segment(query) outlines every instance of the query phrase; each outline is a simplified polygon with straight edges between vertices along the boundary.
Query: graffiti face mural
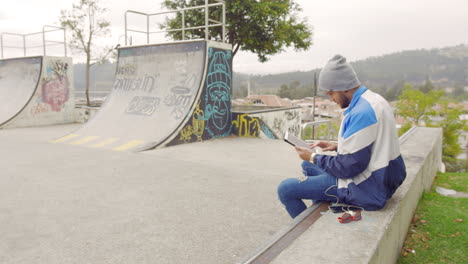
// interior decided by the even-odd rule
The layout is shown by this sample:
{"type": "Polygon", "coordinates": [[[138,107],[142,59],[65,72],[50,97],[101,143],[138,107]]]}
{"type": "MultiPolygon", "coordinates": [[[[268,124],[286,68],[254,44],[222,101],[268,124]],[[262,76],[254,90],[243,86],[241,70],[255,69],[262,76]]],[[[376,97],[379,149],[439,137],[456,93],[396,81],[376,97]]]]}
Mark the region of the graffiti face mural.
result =
{"type": "Polygon", "coordinates": [[[210,61],[207,78],[205,100],[207,120],[208,122],[209,133],[213,135],[218,134],[217,132],[225,130],[231,123],[230,111],[231,107],[231,72],[229,60],[231,59],[231,51],[216,51],[210,47],[209,52],[210,61]]]}
{"type": "MultiPolygon", "coordinates": [[[[189,124],[184,127],[179,134],[179,136],[171,141],[168,146],[185,143],[223,137],[231,135],[232,126],[231,105],[231,81],[232,77],[231,66],[231,51],[214,48],[209,48],[208,53],[208,66],[206,78],[202,94],[192,114],[192,118],[189,124]]],[[[175,96],[171,98],[167,98],[166,104],[183,105],[186,100],[182,97],[183,93],[181,88],[190,86],[180,84],[177,90],[172,91],[175,96]]]]}

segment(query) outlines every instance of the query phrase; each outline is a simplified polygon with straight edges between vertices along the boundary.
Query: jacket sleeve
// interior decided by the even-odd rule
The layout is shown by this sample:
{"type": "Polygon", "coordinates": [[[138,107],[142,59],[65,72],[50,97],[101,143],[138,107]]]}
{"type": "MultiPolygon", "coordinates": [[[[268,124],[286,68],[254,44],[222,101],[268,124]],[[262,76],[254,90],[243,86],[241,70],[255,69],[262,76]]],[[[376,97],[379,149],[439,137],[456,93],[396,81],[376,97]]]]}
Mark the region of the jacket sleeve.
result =
{"type": "Polygon", "coordinates": [[[370,161],[371,156],[372,144],[356,152],[348,154],[338,154],[337,156],[323,155],[315,155],[314,159],[314,163],[328,173],[338,178],[347,179],[355,177],[366,169],[370,161]]]}

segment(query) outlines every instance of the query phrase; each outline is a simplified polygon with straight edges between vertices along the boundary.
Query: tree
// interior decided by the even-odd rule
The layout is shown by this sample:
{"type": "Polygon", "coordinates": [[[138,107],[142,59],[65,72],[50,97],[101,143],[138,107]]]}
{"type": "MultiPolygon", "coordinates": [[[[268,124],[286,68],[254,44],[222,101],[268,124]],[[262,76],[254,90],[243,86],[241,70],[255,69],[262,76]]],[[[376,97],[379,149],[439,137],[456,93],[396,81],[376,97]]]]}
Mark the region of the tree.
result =
{"type": "Polygon", "coordinates": [[[278,91],[278,96],[282,98],[290,98],[291,96],[290,88],[286,84],[282,84],[279,90],[278,91]]]}
{"type": "Polygon", "coordinates": [[[429,78],[430,77],[427,77],[425,83],[417,88],[423,93],[427,93],[433,90],[434,90],[434,86],[429,78]]]}
{"type": "MultiPolygon", "coordinates": [[[[299,19],[298,14],[301,10],[298,4],[291,0],[251,1],[253,0],[230,0],[226,1],[226,10],[227,28],[226,33],[227,41],[233,46],[233,56],[240,50],[253,52],[257,55],[260,62],[264,62],[268,60],[268,56],[282,52],[284,48],[293,46],[297,50],[307,50],[312,44],[312,32],[307,23],[307,19],[299,19]]],[[[204,5],[205,0],[165,0],[162,5],[167,9],[174,10],[190,7],[204,5]]],[[[202,10],[188,12],[185,17],[185,27],[190,27],[205,25],[205,17],[202,10]]],[[[173,29],[182,28],[181,12],[178,12],[175,18],[167,19],[160,27],[164,29],[173,29]]],[[[204,29],[194,29],[185,32],[187,38],[205,38],[205,33],[204,29]]],[[[220,27],[212,27],[210,30],[210,35],[221,40],[222,30],[220,27]]],[[[221,17],[221,8],[217,8],[211,12],[210,8],[210,18],[217,20],[221,17]]],[[[175,40],[182,40],[182,31],[174,31],[167,34],[175,40]]]]}
{"type": "Polygon", "coordinates": [[[439,101],[439,109],[437,113],[442,119],[441,121],[427,124],[428,126],[435,127],[443,127],[443,149],[444,155],[451,158],[455,158],[463,152],[462,148],[459,143],[459,139],[461,132],[467,130],[466,120],[461,120],[460,117],[463,113],[461,106],[449,107],[451,102],[447,99],[443,99],[439,101]]]}
{"type": "Polygon", "coordinates": [[[425,94],[419,90],[412,89],[411,85],[407,84],[401,95],[399,96],[399,100],[397,103],[397,114],[409,121],[414,125],[424,125],[422,121],[429,122],[429,117],[433,116],[437,113],[433,109],[436,103],[441,97],[443,95],[443,91],[437,91],[433,90],[425,94]]]}
{"type": "Polygon", "coordinates": [[[397,82],[391,87],[386,90],[384,96],[388,101],[393,101],[397,99],[399,97],[406,85],[406,83],[404,80],[400,80],[397,82]]]}
{"type": "Polygon", "coordinates": [[[104,19],[100,18],[108,9],[101,7],[99,0],[79,0],[78,4],[73,4],[71,10],[61,10],[60,22],[63,27],[71,31],[72,37],[69,43],[71,49],[86,56],[85,87],[86,98],[88,107],[90,104],[89,94],[90,74],[90,67],[95,64],[103,61],[112,53],[113,49],[109,48],[100,49],[94,46],[95,39],[99,37],[107,37],[110,33],[110,22],[104,19]]]}
{"type": "MultiPolygon", "coordinates": [[[[446,164],[449,171],[455,171],[457,168],[465,166],[466,162],[460,166],[456,157],[463,152],[459,144],[459,138],[462,131],[468,131],[467,125],[465,120],[461,120],[460,116],[463,112],[461,107],[453,107],[450,100],[442,97],[444,91],[437,91],[433,90],[425,94],[419,90],[412,89],[408,84],[399,99],[396,106],[396,113],[409,121],[399,130],[407,130],[414,125],[421,125],[431,127],[441,127],[443,130],[443,160],[446,164]],[[420,121],[424,120],[424,124],[420,121]]],[[[467,168],[460,168],[462,170],[467,168]]]]}
{"type": "Polygon", "coordinates": [[[463,86],[459,84],[455,84],[454,87],[454,89],[452,93],[452,98],[453,96],[456,100],[460,101],[466,98],[466,94],[463,86]]]}

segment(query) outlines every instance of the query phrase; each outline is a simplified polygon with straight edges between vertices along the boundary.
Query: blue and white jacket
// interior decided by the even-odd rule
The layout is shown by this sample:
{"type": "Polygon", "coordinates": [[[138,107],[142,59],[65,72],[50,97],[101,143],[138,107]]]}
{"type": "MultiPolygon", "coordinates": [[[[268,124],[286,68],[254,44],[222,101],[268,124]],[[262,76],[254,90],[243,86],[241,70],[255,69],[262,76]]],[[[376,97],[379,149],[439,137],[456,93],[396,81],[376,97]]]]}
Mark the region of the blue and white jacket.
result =
{"type": "Polygon", "coordinates": [[[337,178],[338,194],[340,202],[361,207],[367,210],[377,210],[382,208],[395,191],[402,183],[406,176],[406,168],[400,153],[399,140],[396,130],[393,112],[387,101],[380,95],[368,90],[365,86],[361,86],[354,94],[349,106],[344,114],[338,138],[337,156],[323,155],[316,155],[313,162],[327,172],[337,178]]]}

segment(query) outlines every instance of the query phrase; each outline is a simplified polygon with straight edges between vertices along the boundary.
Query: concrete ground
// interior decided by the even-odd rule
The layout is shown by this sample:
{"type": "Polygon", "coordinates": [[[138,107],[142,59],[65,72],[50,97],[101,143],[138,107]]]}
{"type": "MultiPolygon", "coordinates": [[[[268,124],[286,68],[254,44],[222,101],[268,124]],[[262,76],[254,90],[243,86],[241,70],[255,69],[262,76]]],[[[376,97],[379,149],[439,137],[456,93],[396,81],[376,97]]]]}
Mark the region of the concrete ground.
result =
{"type": "Polygon", "coordinates": [[[301,173],[300,161],[292,147],[280,140],[270,140],[239,138],[230,138],[183,145],[139,153],[118,152],[110,150],[89,148],[48,142],[76,130],[80,125],[61,125],[48,127],[0,130],[0,238],[0,263],[94,263],[133,263],[204,263],[235,263],[243,259],[291,220],[277,199],[276,187],[284,178],[297,176],[301,173]]]}

